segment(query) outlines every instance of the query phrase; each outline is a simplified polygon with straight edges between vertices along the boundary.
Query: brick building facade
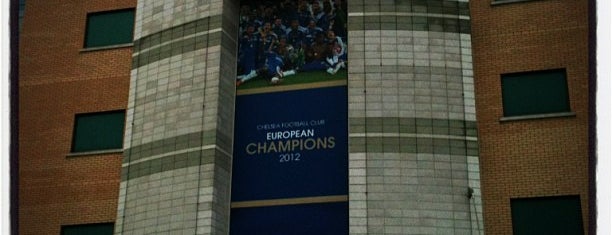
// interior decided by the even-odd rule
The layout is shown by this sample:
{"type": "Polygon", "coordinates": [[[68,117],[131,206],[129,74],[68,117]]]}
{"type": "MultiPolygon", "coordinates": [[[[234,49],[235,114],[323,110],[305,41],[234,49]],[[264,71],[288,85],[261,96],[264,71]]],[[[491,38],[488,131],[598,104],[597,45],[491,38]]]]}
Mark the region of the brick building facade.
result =
{"type": "Polygon", "coordinates": [[[135,1],[97,1],[93,2],[71,1],[42,2],[28,1],[26,5],[28,16],[24,17],[23,28],[20,40],[19,83],[19,164],[19,225],[21,234],[59,234],[61,225],[115,222],[122,151],[84,156],[72,156],[71,149],[75,114],[126,109],[128,96],[132,49],[128,47],[97,51],[83,51],[86,16],[87,12],[104,11],[135,6],[135,1]]]}
{"type": "Polygon", "coordinates": [[[484,1],[472,1],[471,6],[474,53],[477,115],[480,143],[483,197],[485,220],[485,231],[494,234],[507,234],[512,231],[510,199],[570,195],[579,195],[584,228],[587,232],[588,200],[588,161],[588,121],[589,117],[588,102],[588,5],[586,1],[540,1],[493,5],[484,1]],[[570,107],[567,115],[552,117],[528,116],[524,119],[504,120],[502,97],[501,75],[510,73],[553,70],[564,69],[566,73],[570,107]]]}
{"type": "MultiPolygon", "coordinates": [[[[568,229],[588,230],[589,201],[588,140],[588,1],[553,0],[539,1],[466,1],[359,1],[346,1],[348,66],[346,82],[335,83],[334,87],[346,87],[348,139],[346,159],[348,170],[347,194],[331,198],[346,204],[346,234],[518,234],[533,225],[520,219],[524,210],[551,210],[575,219],[568,229]],[[523,113],[521,99],[538,100],[538,94],[561,94],[561,106],[546,100],[523,113]],[[525,91],[526,76],[539,87],[554,83],[560,90],[525,91]]],[[[235,110],[237,95],[235,83],[239,38],[239,2],[226,0],[144,1],[86,1],[64,0],[47,2],[27,1],[20,39],[19,118],[19,234],[76,234],[80,231],[104,231],[117,234],[229,234],[233,208],[240,208],[231,199],[232,172],[236,120],[235,110]],[[129,40],[108,38],[96,31],[123,29],[129,16],[134,18],[129,40]],[[90,146],[91,138],[121,126],[122,144],[104,140],[99,146],[90,146]],[[100,129],[95,122],[106,123],[100,129]]],[[[319,203],[331,197],[296,198],[319,203]]],[[[278,199],[279,206],[297,205],[278,199]]]]}

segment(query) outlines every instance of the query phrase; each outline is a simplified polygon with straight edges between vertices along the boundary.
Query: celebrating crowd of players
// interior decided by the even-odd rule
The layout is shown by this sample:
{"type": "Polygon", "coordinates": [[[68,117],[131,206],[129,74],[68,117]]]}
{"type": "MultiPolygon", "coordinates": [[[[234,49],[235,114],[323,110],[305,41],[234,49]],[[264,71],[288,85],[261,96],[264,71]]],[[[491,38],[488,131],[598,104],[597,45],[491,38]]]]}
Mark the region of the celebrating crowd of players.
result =
{"type": "Polygon", "coordinates": [[[261,76],[267,79],[273,84],[279,83],[283,77],[293,75],[300,72],[321,70],[333,75],[339,70],[346,67],[346,2],[339,0],[297,0],[299,1],[287,0],[283,2],[251,1],[241,6],[238,69],[237,86],[257,76],[261,76]]]}

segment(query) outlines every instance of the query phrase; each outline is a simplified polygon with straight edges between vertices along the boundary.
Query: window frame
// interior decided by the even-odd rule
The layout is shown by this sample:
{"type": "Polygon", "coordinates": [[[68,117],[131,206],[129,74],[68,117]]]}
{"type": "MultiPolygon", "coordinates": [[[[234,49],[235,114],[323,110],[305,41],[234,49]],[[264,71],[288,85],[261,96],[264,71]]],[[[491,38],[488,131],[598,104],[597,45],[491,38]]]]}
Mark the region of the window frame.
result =
{"type": "MultiPolygon", "coordinates": [[[[576,222],[583,234],[585,228],[583,211],[583,207],[580,194],[574,195],[558,195],[548,196],[530,197],[510,198],[509,202],[511,218],[511,226],[514,234],[523,234],[516,231],[523,231],[523,227],[517,227],[519,222],[524,222],[524,220],[517,221],[517,218],[523,218],[521,212],[525,211],[526,208],[516,208],[519,203],[525,203],[520,206],[525,206],[529,204],[540,203],[544,201],[544,205],[540,204],[538,207],[528,208],[530,211],[530,215],[534,214],[533,209],[547,209],[539,211],[549,211],[562,212],[566,213],[572,211],[564,211],[567,209],[577,205],[578,219],[576,222]],[[569,204],[563,204],[564,208],[555,207],[557,208],[549,207],[552,205],[559,205],[564,202],[569,204]],[[515,210],[523,210],[520,212],[515,210]]],[[[540,216],[541,220],[537,220],[536,222],[551,222],[556,222],[553,220],[546,221],[550,217],[540,216]]],[[[573,216],[570,214],[565,214],[561,217],[568,218],[567,215],[573,216]]],[[[520,224],[520,226],[525,226],[525,224],[520,224]]],[[[546,214],[546,212],[542,213],[539,214],[546,214]]],[[[558,214],[557,212],[552,214],[558,214]]],[[[568,224],[567,222],[562,224],[568,224]]]]}
{"type": "Polygon", "coordinates": [[[74,115],[73,122],[72,138],[71,143],[70,152],[68,156],[75,156],[88,155],[108,153],[118,153],[123,151],[123,147],[125,135],[126,110],[122,109],[114,110],[95,112],[77,113],[74,115]],[[94,116],[99,115],[110,114],[114,114],[117,113],[123,113],[123,118],[121,134],[121,147],[117,148],[103,148],[88,150],[82,150],[80,151],[74,149],[77,143],[77,135],[78,121],[79,117],[94,116]]]}
{"type": "Polygon", "coordinates": [[[136,8],[123,8],[121,9],[117,9],[100,11],[88,12],[85,18],[85,27],[83,36],[83,40],[82,47],[81,51],[91,51],[109,49],[127,47],[133,46],[135,25],[136,12],[136,8]],[[98,15],[102,15],[107,14],[123,12],[127,12],[130,11],[133,13],[133,16],[131,28],[132,28],[131,33],[130,40],[127,42],[118,43],[101,45],[88,46],[88,39],[90,32],[90,17],[98,15]]]}
{"type": "Polygon", "coordinates": [[[490,5],[492,6],[503,5],[516,3],[533,2],[538,1],[542,1],[540,0],[491,0],[491,1],[490,5]]]}
{"type": "Polygon", "coordinates": [[[112,222],[93,223],[83,224],[75,224],[61,225],[60,231],[60,235],[66,235],[66,229],[72,227],[89,227],[105,225],[111,225],[113,229],[112,233],[110,234],[114,234],[115,221],[112,222]]]}
{"type": "Polygon", "coordinates": [[[557,68],[555,69],[549,69],[528,71],[505,73],[500,74],[500,89],[502,113],[502,117],[500,118],[500,122],[520,120],[533,119],[555,118],[562,117],[571,117],[576,116],[576,113],[572,111],[570,93],[570,89],[568,81],[568,77],[566,68],[557,68]],[[529,76],[536,76],[539,74],[547,74],[549,75],[554,73],[562,73],[564,82],[563,93],[556,93],[560,96],[567,97],[567,109],[560,111],[532,113],[510,115],[506,114],[508,109],[505,97],[511,94],[504,93],[504,80],[507,79],[517,78],[517,77],[522,75],[529,76]]]}

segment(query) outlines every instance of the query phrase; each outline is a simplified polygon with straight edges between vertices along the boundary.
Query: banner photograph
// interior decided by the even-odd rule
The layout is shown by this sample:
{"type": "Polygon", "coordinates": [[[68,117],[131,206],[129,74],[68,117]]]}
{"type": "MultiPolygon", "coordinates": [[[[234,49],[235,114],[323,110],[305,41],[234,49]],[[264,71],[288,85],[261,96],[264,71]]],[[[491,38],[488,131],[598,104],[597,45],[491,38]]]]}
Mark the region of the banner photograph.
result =
{"type": "Polygon", "coordinates": [[[237,88],[235,115],[232,181],[232,197],[230,234],[348,234],[348,136],[347,119],[348,115],[347,80],[347,56],[346,5],[345,1],[241,1],[239,47],[236,84],[237,88]]]}
{"type": "Polygon", "coordinates": [[[238,90],[283,85],[296,85],[309,86],[304,84],[346,80],[347,54],[346,3],[342,1],[288,1],[242,1],[240,12],[239,50],[236,85],[238,90]]]}

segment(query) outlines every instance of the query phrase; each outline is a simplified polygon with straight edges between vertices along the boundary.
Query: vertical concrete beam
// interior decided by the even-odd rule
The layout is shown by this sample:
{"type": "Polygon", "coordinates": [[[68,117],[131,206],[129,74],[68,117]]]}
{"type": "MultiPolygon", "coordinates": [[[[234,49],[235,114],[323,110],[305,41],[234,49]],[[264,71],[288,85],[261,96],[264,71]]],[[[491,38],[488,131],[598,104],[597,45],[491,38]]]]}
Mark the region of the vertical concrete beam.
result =
{"type": "Polygon", "coordinates": [[[229,213],[234,111],[236,47],[238,8],[236,1],[223,0],[149,1],[138,1],[132,69],[126,129],[124,159],[115,234],[185,233],[194,234],[227,234],[229,230],[229,213]]]}
{"type": "Polygon", "coordinates": [[[431,234],[480,234],[483,228],[480,195],[478,156],[478,140],[476,134],[469,12],[467,0],[453,1],[348,1],[349,47],[349,166],[350,234],[406,234],[410,233],[431,234]]]}

